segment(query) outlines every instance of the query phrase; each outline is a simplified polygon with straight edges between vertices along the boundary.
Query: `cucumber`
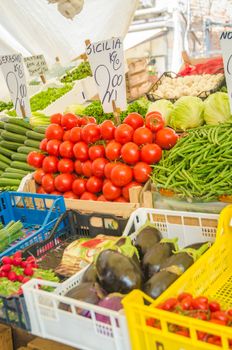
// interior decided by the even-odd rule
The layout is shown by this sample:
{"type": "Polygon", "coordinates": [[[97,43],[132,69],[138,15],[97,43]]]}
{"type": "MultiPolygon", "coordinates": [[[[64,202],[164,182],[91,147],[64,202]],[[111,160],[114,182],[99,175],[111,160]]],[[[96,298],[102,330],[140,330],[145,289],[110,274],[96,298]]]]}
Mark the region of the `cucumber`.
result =
{"type": "Polygon", "coordinates": [[[25,136],[14,133],[8,131],[4,131],[1,135],[1,136],[4,140],[14,142],[21,143],[23,144],[27,139],[27,137],[25,136]]]}
{"type": "Polygon", "coordinates": [[[38,132],[36,133],[44,134],[44,136],[47,128],[47,126],[38,126],[34,128],[33,131],[38,132]]]}
{"type": "Polygon", "coordinates": [[[1,146],[10,150],[17,151],[18,147],[23,146],[21,145],[23,144],[14,142],[6,141],[5,140],[0,142],[0,146],[1,146]]]}
{"type": "Polygon", "coordinates": [[[0,136],[4,131],[4,129],[0,129],[0,136]]]}
{"type": "Polygon", "coordinates": [[[9,165],[8,164],[1,161],[0,162],[0,170],[5,170],[9,165]]]}
{"type": "Polygon", "coordinates": [[[10,165],[11,161],[9,158],[4,155],[0,154],[0,161],[1,161],[9,165],[10,165]]]}
{"type": "Polygon", "coordinates": [[[11,164],[12,167],[24,170],[28,170],[26,171],[31,172],[35,170],[34,168],[27,164],[23,162],[19,161],[12,161],[11,164]]]}
{"type": "Polygon", "coordinates": [[[3,186],[19,186],[21,181],[20,179],[14,179],[4,178],[0,177],[0,187],[3,186]]]}
{"type": "Polygon", "coordinates": [[[28,129],[17,125],[6,123],[5,122],[4,129],[6,130],[13,133],[22,135],[26,135],[26,133],[28,130],[28,129]]]}
{"type": "Polygon", "coordinates": [[[17,151],[24,154],[28,154],[33,151],[38,151],[38,148],[35,148],[26,146],[23,146],[19,147],[17,151]]]}
{"type": "Polygon", "coordinates": [[[1,174],[5,173],[3,172],[5,171],[0,170],[0,177],[1,175],[1,174]]]}
{"type": "Polygon", "coordinates": [[[25,141],[24,142],[25,145],[30,147],[37,148],[37,150],[39,149],[40,141],[33,140],[29,139],[28,139],[25,141]]]}
{"type": "Polygon", "coordinates": [[[26,175],[24,174],[9,173],[7,172],[5,170],[5,172],[1,174],[0,178],[5,178],[14,179],[18,179],[20,180],[26,175]]]}
{"type": "Polygon", "coordinates": [[[1,146],[0,147],[0,154],[1,154],[9,158],[11,157],[11,155],[15,153],[14,151],[7,149],[1,146]]]}
{"type": "Polygon", "coordinates": [[[24,175],[24,176],[28,174],[28,171],[15,168],[13,168],[9,167],[5,169],[5,172],[10,173],[20,174],[24,175]]]}
{"type": "MultiPolygon", "coordinates": [[[[14,153],[11,157],[12,160],[21,161],[26,163],[27,159],[27,155],[26,154],[18,153],[14,153]]],[[[1,157],[0,159],[1,161],[1,157]]]]}
{"type": "Polygon", "coordinates": [[[4,124],[6,124],[2,121],[0,121],[0,129],[4,129],[4,124]]]}
{"type": "Polygon", "coordinates": [[[36,140],[42,141],[45,137],[45,134],[38,133],[34,131],[27,131],[26,136],[31,139],[36,140]]]}
{"type": "Polygon", "coordinates": [[[27,122],[22,119],[16,118],[9,118],[8,123],[20,126],[30,130],[32,129],[31,125],[27,122]]]}

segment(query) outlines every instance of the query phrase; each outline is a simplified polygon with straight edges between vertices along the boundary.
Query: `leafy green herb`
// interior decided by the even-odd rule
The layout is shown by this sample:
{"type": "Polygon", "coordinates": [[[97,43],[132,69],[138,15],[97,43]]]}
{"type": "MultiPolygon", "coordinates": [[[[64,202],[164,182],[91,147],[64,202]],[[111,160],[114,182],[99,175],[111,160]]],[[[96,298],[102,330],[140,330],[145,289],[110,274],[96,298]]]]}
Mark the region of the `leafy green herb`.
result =
{"type": "Polygon", "coordinates": [[[66,75],[61,78],[61,82],[68,83],[78,80],[80,80],[92,75],[92,74],[89,62],[82,62],[78,67],[66,73],[66,75]]]}

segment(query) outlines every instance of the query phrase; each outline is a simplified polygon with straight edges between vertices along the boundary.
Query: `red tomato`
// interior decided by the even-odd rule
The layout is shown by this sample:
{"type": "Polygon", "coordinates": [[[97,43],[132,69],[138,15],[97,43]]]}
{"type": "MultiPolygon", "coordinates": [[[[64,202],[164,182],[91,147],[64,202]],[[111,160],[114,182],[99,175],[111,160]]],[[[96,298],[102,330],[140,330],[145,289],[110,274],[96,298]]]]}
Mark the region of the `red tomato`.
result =
{"type": "Polygon", "coordinates": [[[104,197],[108,200],[114,200],[121,196],[121,188],[114,186],[112,182],[110,181],[109,181],[103,186],[103,190],[102,190],[104,197]]]}
{"type": "Polygon", "coordinates": [[[63,143],[59,140],[49,140],[47,143],[47,151],[49,155],[52,155],[57,157],[58,155],[59,157],[59,149],[61,143],[63,143]]]}
{"type": "Polygon", "coordinates": [[[134,129],[130,126],[126,124],[120,124],[115,130],[114,135],[115,141],[120,143],[123,144],[124,144],[131,141],[133,137],[134,129]]]}
{"type": "Polygon", "coordinates": [[[58,167],[58,158],[54,156],[47,156],[43,161],[42,167],[45,173],[56,173],[58,170],[57,165],[58,167]]]}
{"type": "Polygon", "coordinates": [[[192,305],[192,300],[193,300],[192,296],[187,296],[185,297],[180,301],[182,309],[185,310],[189,310],[192,305]]]}
{"type": "Polygon", "coordinates": [[[67,130],[66,132],[65,130],[63,137],[63,141],[69,141],[70,139],[71,130],[67,130]]]}
{"type": "Polygon", "coordinates": [[[100,128],[102,139],[107,140],[112,140],[114,137],[114,133],[116,128],[113,122],[109,120],[105,120],[100,126],[100,128]]]}
{"type": "Polygon", "coordinates": [[[36,151],[34,151],[30,152],[27,156],[27,163],[32,166],[36,168],[41,168],[42,166],[43,161],[45,157],[45,155],[41,153],[36,151]]]}
{"type": "Polygon", "coordinates": [[[58,113],[51,115],[50,120],[52,124],[61,124],[62,113],[61,115],[61,113],[58,113]]]}
{"type": "Polygon", "coordinates": [[[43,151],[44,151],[48,150],[46,149],[48,141],[47,137],[46,139],[45,137],[40,143],[39,149],[43,151]]]}
{"type": "Polygon", "coordinates": [[[68,158],[62,158],[64,159],[59,160],[58,164],[58,168],[59,172],[64,173],[72,173],[74,170],[74,164],[72,160],[68,158]]]}
{"type": "Polygon", "coordinates": [[[50,124],[47,128],[45,134],[45,135],[48,140],[56,139],[58,140],[62,140],[64,132],[63,128],[59,125],[55,124],[50,124]]]}
{"type": "Polygon", "coordinates": [[[137,144],[138,145],[148,144],[153,142],[153,135],[150,129],[149,129],[145,127],[141,127],[137,129],[136,129],[134,133],[133,140],[133,142],[137,144]]]}
{"type": "Polygon", "coordinates": [[[107,183],[112,181],[108,180],[110,179],[105,178],[103,181],[103,186],[107,183]]]}
{"type": "Polygon", "coordinates": [[[97,200],[97,196],[94,194],[89,192],[85,192],[81,195],[80,199],[83,200],[92,200],[96,201],[97,200]]]}
{"type": "Polygon", "coordinates": [[[90,147],[88,151],[89,158],[92,160],[94,160],[98,158],[101,158],[105,156],[105,149],[103,145],[94,145],[90,147]]]}
{"type": "Polygon", "coordinates": [[[79,142],[75,144],[73,148],[73,152],[76,159],[78,159],[82,161],[84,161],[88,160],[88,147],[86,143],[84,142],[79,142]]]}
{"type": "Polygon", "coordinates": [[[94,160],[92,164],[92,174],[96,176],[96,177],[100,177],[100,178],[104,177],[104,168],[105,166],[108,162],[108,160],[104,158],[98,158],[94,160]]]}
{"type": "Polygon", "coordinates": [[[43,188],[42,186],[39,186],[36,191],[36,193],[41,194],[46,194],[46,192],[43,188]]]}
{"type": "Polygon", "coordinates": [[[84,162],[83,162],[81,166],[82,168],[82,173],[85,177],[89,177],[88,178],[92,176],[92,161],[88,160],[84,162]]]}
{"type": "Polygon", "coordinates": [[[145,118],[145,123],[146,127],[150,129],[152,132],[156,132],[164,127],[165,123],[163,118],[162,117],[161,113],[155,111],[147,114],[145,118]]]}
{"type": "Polygon", "coordinates": [[[78,118],[75,114],[71,113],[68,113],[64,115],[61,118],[61,126],[67,130],[69,130],[73,128],[74,127],[78,126],[78,118]]]}
{"type": "Polygon", "coordinates": [[[175,298],[170,298],[166,300],[163,305],[162,309],[168,311],[168,310],[172,310],[177,304],[177,299],[175,298]]]}
{"type": "Polygon", "coordinates": [[[105,149],[106,158],[107,158],[112,161],[117,160],[120,158],[121,151],[121,147],[122,147],[120,143],[113,140],[107,144],[107,145],[105,149]]]}
{"type": "Polygon", "coordinates": [[[216,311],[211,313],[211,317],[212,319],[216,319],[221,321],[225,321],[227,323],[229,319],[226,313],[226,311],[216,311]]]}
{"type": "Polygon", "coordinates": [[[45,174],[44,170],[42,168],[38,168],[40,169],[37,169],[34,173],[33,177],[36,183],[41,185],[42,183],[42,179],[45,174]]]}
{"type": "Polygon", "coordinates": [[[94,143],[100,139],[101,135],[99,126],[95,124],[86,124],[81,130],[81,137],[87,144],[92,143],[94,143]]]}
{"type": "Polygon", "coordinates": [[[79,175],[82,175],[82,164],[80,160],[76,160],[74,163],[75,172],[79,175]]]}
{"type": "Polygon", "coordinates": [[[146,163],[149,164],[154,164],[158,162],[159,162],[162,157],[162,149],[156,144],[147,144],[143,146],[141,150],[141,160],[146,163]]]}
{"type": "Polygon", "coordinates": [[[77,126],[77,127],[72,128],[70,132],[70,141],[74,143],[81,141],[81,128],[77,126]]]}
{"type": "Polygon", "coordinates": [[[114,167],[119,164],[121,163],[117,163],[115,162],[113,163],[108,163],[105,165],[104,172],[104,176],[108,179],[110,179],[111,172],[114,167]]]}
{"type": "Polygon", "coordinates": [[[123,203],[128,202],[125,198],[120,196],[119,198],[118,196],[118,198],[113,201],[115,202],[125,202],[123,203]]]}
{"type": "Polygon", "coordinates": [[[93,176],[89,178],[86,184],[86,188],[88,192],[95,193],[97,193],[101,191],[102,189],[103,183],[102,179],[99,178],[95,176],[93,176]]]}
{"type": "Polygon", "coordinates": [[[73,178],[72,174],[59,174],[55,179],[55,188],[59,191],[63,193],[64,192],[70,191],[72,188],[73,178]]]}
{"type": "Polygon", "coordinates": [[[64,198],[76,199],[80,198],[78,196],[71,191],[68,191],[63,194],[64,198]]]}
{"type": "Polygon", "coordinates": [[[178,301],[180,302],[187,297],[190,297],[192,300],[192,295],[190,293],[182,292],[184,293],[180,293],[178,296],[178,301]]]}
{"type": "Polygon", "coordinates": [[[125,123],[129,125],[135,130],[140,127],[144,126],[144,118],[139,113],[133,112],[129,114],[128,114],[126,118],[124,119],[123,123],[125,123]]]}
{"type": "Polygon", "coordinates": [[[128,201],[129,201],[129,189],[133,187],[139,186],[142,187],[140,186],[142,185],[137,182],[133,181],[131,182],[122,188],[122,194],[124,198],[128,201]]]}
{"type": "Polygon", "coordinates": [[[88,122],[86,118],[87,117],[83,117],[79,119],[79,126],[83,126],[88,124],[88,122]]]}
{"type": "Polygon", "coordinates": [[[88,119],[88,124],[93,123],[93,124],[97,124],[97,122],[95,118],[91,116],[89,116],[88,119]]]}
{"type": "Polygon", "coordinates": [[[143,162],[140,162],[135,165],[133,170],[134,176],[134,178],[137,182],[142,183],[146,182],[148,180],[151,173],[151,168],[148,164],[143,162]]]}
{"type": "Polygon", "coordinates": [[[121,149],[121,155],[124,162],[129,164],[132,165],[136,164],[139,160],[140,158],[140,153],[138,145],[132,142],[127,142],[129,143],[124,144],[121,149]]]}
{"type": "Polygon", "coordinates": [[[62,195],[62,193],[58,191],[54,190],[56,191],[53,191],[49,194],[56,195],[62,195]]]}
{"type": "Polygon", "coordinates": [[[123,164],[119,164],[112,169],[110,178],[114,186],[121,187],[125,186],[132,181],[133,176],[133,172],[131,168],[127,165],[123,164]]]}
{"type": "Polygon", "coordinates": [[[156,134],[155,142],[163,149],[167,149],[168,150],[172,148],[176,143],[178,139],[178,136],[173,129],[167,127],[158,131],[156,134]]]}
{"type": "Polygon", "coordinates": [[[42,179],[42,186],[47,193],[50,193],[55,190],[54,180],[54,176],[51,174],[45,174],[42,179]]]}
{"type": "Polygon", "coordinates": [[[74,180],[72,186],[72,190],[76,195],[81,196],[86,190],[86,184],[87,180],[82,178],[77,178],[79,179],[74,180]]]}
{"type": "Polygon", "coordinates": [[[105,199],[104,195],[100,195],[97,199],[97,201],[100,201],[107,202],[106,197],[105,199]]]}
{"type": "Polygon", "coordinates": [[[216,301],[212,301],[210,302],[209,303],[209,308],[211,312],[220,311],[220,304],[216,301]]]}
{"type": "Polygon", "coordinates": [[[73,148],[74,144],[70,141],[65,141],[61,143],[59,149],[60,156],[66,158],[72,158],[74,157],[73,148]]]}

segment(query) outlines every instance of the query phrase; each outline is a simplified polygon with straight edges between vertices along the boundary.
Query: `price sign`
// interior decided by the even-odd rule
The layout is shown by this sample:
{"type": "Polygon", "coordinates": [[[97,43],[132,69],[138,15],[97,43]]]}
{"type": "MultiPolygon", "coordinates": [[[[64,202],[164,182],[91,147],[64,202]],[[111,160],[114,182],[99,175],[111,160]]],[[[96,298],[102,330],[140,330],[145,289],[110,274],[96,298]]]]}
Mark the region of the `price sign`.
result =
{"type": "Polygon", "coordinates": [[[223,31],[220,37],[220,43],[222,51],[225,75],[227,87],[230,103],[230,107],[231,113],[232,115],[232,32],[225,31],[224,33],[223,31]]]}
{"type": "Polygon", "coordinates": [[[21,54],[14,54],[10,55],[4,55],[0,56],[0,66],[1,68],[14,105],[17,115],[23,117],[27,116],[27,117],[31,116],[31,112],[29,100],[28,95],[24,69],[23,62],[23,58],[21,54]]]}
{"type": "Polygon", "coordinates": [[[48,71],[48,67],[44,57],[43,55],[35,55],[33,56],[25,57],[24,60],[26,66],[30,75],[30,76],[39,75],[43,75],[44,73],[44,72],[48,71]]]}
{"type": "Polygon", "coordinates": [[[86,47],[86,53],[88,57],[93,75],[103,107],[105,113],[113,112],[113,100],[117,108],[123,110],[127,109],[125,76],[124,65],[123,44],[120,38],[111,39],[94,43],[88,43],[86,47]]]}

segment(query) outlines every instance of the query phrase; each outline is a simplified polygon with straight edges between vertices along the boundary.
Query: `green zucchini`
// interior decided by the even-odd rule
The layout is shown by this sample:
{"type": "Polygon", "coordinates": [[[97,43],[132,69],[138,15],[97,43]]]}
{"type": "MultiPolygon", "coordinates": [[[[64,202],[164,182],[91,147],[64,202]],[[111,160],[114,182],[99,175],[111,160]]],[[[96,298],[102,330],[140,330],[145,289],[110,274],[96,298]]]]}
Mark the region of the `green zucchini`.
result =
{"type": "Polygon", "coordinates": [[[25,162],[27,161],[27,155],[22,153],[14,153],[11,157],[12,160],[20,161],[25,162]]]}
{"type": "Polygon", "coordinates": [[[38,126],[34,128],[33,131],[38,132],[36,133],[44,134],[44,136],[47,128],[47,126],[38,126]]]}
{"type": "Polygon", "coordinates": [[[18,147],[23,146],[21,145],[23,144],[14,142],[6,141],[5,140],[0,142],[0,146],[1,146],[10,150],[17,151],[18,147]]]}
{"type": "Polygon", "coordinates": [[[12,167],[24,170],[28,170],[26,171],[31,172],[35,170],[34,168],[27,164],[23,162],[19,161],[12,161],[11,164],[12,167]]]}
{"type": "Polygon", "coordinates": [[[0,136],[4,131],[4,129],[0,129],[0,136]]]}
{"type": "Polygon", "coordinates": [[[8,131],[4,131],[1,135],[1,136],[4,140],[14,142],[21,143],[23,144],[27,139],[27,137],[25,136],[14,133],[8,131]]]}
{"type": "Polygon", "coordinates": [[[6,124],[2,121],[0,121],[0,129],[4,129],[4,124],[6,124]]]}
{"type": "Polygon", "coordinates": [[[8,123],[23,127],[30,130],[32,129],[31,125],[29,123],[22,119],[16,118],[9,118],[8,123]]]}
{"type": "Polygon", "coordinates": [[[0,161],[1,161],[9,165],[10,165],[11,161],[9,158],[4,155],[0,154],[0,161]]]}
{"type": "Polygon", "coordinates": [[[40,141],[33,140],[29,139],[27,139],[24,143],[25,145],[30,147],[37,148],[38,151],[40,145],[40,141]]]}
{"type": "Polygon", "coordinates": [[[26,133],[28,130],[27,128],[12,124],[6,123],[5,122],[4,129],[6,130],[13,133],[22,135],[26,135],[26,133]]]}
{"type": "Polygon", "coordinates": [[[9,167],[5,169],[5,172],[9,173],[13,173],[18,174],[27,175],[28,173],[28,171],[24,170],[11,167],[9,167]]]}
{"type": "Polygon", "coordinates": [[[24,174],[9,173],[7,172],[5,170],[5,172],[1,174],[0,178],[16,179],[20,180],[26,175],[24,174]]]}
{"type": "Polygon", "coordinates": [[[36,140],[42,141],[45,137],[45,134],[38,133],[34,131],[27,131],[26,136],[31,139],[36,140]]]}
{"type": "Polygon", "coordinates": [[[0,162],[0,170],[5,170],[9,165],[8,164],[1,161],[0,162]]]}
{"type": "Polygon", "coordinates": [[[1,154],[9,158],[12,157],[10,156],[16,152],[13,151],[8,149],[1,146],[0,147],[0,154],[1,154]]]}
{"type": "Polygon", "coordinates": [[[35,148],[26,146],[23,146],[19,147],[17,151],[24,154],[27,154],[33,151],[38,151],[38,148],[35,148]]]}
{"type": "Polygon", "coordinates": [[[0,175],[4,173],[4,171],[0,170],[0,175]]]}

